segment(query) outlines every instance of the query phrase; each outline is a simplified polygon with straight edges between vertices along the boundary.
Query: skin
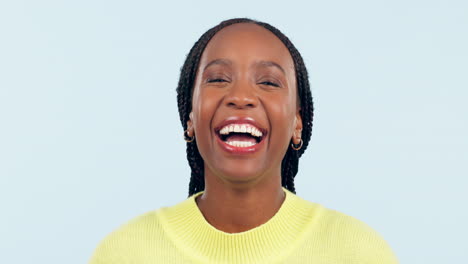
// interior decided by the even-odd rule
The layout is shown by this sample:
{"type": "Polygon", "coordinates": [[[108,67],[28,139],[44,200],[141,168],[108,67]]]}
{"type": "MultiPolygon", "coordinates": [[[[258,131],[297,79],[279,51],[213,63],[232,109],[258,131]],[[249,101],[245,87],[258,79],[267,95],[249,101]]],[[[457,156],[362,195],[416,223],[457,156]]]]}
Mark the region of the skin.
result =
{"type": "Polygon", "coordinates": [[[192,110],[188,124],[188,135],[196,137],[197,146],[204,161],[205,169],[205,192],[195,200],[197,205],[207,221],[217,229],[229,233],[243,232],[265,223],[274,216],[284,202],[285,194],[281,187],[281,162],[291,142],[300,143],[302,124],[298,102],[294,65],[292,58],[287,48],[274,34],[260,26],[253,24],[241,23],[226,27],[220,31],[211,39],[202,55],[193,90],[192,110]],[[227,118],[231,116],[252,117],[268,132],[264,139],[264,146],[256,153],[245,155],[235,155],[224,151],[219,145],[214,128],[227,118]],[[283,69],[270,65],[258,64],[259,60],[273,62],[283,69]],[[210,62],[223,58],[223,63],[213,63],[207,67],[210,62]]]}

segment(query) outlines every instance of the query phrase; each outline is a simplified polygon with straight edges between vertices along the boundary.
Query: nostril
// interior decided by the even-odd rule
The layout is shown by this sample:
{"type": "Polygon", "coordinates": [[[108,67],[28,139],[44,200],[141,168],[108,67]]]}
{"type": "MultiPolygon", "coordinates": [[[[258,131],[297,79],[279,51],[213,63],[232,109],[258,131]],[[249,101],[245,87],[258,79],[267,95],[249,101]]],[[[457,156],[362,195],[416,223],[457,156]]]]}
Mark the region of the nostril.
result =
{"type": "Polygon", "coordinates": [[[230,102],[226,105],[229,107],[240,108],[252,108],[256,105],[255,104],[249,103],[238,103],[230,102]]]}
{"type": "Polygon", "coordinates": [[[242,96],[238,96],[230,95],[232,96],[227,96],[225,99],[225,105],[229,107],[240,108],[253,108],[258,104],[257,99],[255,96],[246,96],[248,95],[242,96]]]}

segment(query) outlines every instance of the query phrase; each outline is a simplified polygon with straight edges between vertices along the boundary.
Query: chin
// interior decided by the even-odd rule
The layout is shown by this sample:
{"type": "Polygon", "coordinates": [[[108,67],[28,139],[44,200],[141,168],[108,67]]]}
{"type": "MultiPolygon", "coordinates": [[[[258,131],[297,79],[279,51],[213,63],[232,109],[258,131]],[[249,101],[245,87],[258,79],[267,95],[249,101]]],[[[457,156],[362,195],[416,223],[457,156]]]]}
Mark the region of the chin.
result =
{"type": "Polygon", "coordinates": [[[234,166],[230,168],[228,168],[224,167],[219,169],[219,177],[222,177],[225,181],[241,183],[246,183],[254,181],[262,176],[265,172],[265,170],[263,170],[257,167],[258,168],[249,168],[249,166],[245,165],[240,165],[238,166],[234,166]]]}

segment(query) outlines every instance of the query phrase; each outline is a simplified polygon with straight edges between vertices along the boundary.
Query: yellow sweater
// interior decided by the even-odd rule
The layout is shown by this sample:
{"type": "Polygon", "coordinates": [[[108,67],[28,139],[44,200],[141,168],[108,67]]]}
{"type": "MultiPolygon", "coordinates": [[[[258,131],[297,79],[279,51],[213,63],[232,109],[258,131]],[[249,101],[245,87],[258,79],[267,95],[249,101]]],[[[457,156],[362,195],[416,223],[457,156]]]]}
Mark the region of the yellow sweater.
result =
{"type": "Polygon", "coordinates": [[[205,220],[195,201],[195,197],[204,193],[200,192],[175,205],[148,212],[130,221],[104,238],[96,249],[89,264],[113,264],[192,263],[271,263],[358,264],[392,264],[398,262],[390,247],[378,233],[363,222],[352,217],[305,200],[283,188],[286,194],[285,199],[278,212],[266,223],[245,232],[231,234],[216,229],[205,220]]]}

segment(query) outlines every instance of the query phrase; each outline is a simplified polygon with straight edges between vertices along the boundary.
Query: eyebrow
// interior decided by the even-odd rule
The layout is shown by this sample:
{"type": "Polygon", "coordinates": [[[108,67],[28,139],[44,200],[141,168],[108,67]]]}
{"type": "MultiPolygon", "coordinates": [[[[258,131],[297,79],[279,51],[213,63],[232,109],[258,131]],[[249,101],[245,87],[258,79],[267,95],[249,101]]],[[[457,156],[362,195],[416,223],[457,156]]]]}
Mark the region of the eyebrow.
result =
{"type": "Polygon", "coordinates": [[[232,62],[230,60],[226,59],[216,59],[211,61],[204,67],[203,71],[204,71],[209,67],[213,65],[222,65],[231,66],[232,64],[232,62]]]}
{"type": "Polygon", "coordinates": [[[286,75],[286,73],[284,69],[278,64],[272,61],[259,61],[254,64],[265,67],[275,67],[282,71],[282,73],[286,75]]]}
{"type": "MultiPolygon", "coordinates": [[[[270,61],[266,61],[263,60],[255,62],[254,66],[271,67],[275,67],[279,69],[283,74],[286,74],[285,70],[278,64],[276,62],[270,61]]],[[[231,66],[232,64],[232,62],[230,60],[226,59],[216,59],[211,61],[204,67],[203,71],[204,71],[209,67],[213,65],[222,65],[231,66]]]]}

